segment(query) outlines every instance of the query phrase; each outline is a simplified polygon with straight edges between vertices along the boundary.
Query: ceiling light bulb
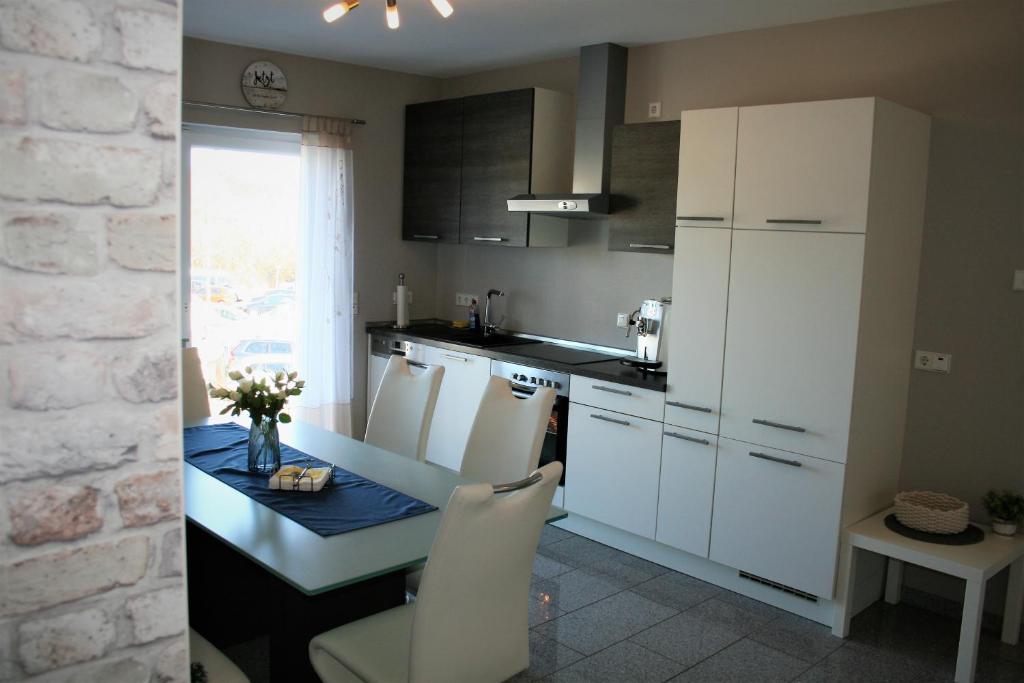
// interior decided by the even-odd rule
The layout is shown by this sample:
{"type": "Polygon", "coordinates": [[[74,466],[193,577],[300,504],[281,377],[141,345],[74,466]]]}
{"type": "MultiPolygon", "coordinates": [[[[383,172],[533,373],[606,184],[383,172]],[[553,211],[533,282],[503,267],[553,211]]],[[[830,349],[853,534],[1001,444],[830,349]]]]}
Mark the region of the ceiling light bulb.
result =
{"type": "Polygon", "coordinates": [[[439,14],[444,18],[448,18],[453,12],[453,8],[447,0],[431,0],[431,2],[439,14]]]}
{"type": "Polygon", "coordinates": [[[386,13],[386,18],[387,24],[390,29],[395,29],[399,28],[400,22],[397,4],[397,0],[387,0],[386,13]]]}
{"type": "Polygon", "coordinates": [[[326,8],[323,12],[323,17],[326,22],[331,23],[345,15],[345,14],[359,5],[359,0],[344,0],[344,1],[336,3],[326,8]]]}

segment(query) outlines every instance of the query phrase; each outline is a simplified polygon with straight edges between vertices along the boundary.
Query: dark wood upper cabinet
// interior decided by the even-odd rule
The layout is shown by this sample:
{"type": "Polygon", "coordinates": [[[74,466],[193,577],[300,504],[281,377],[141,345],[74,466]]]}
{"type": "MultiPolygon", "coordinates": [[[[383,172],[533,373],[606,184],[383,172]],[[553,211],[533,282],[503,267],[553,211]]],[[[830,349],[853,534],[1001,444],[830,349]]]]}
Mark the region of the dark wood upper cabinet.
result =
{"type": "Polygon", "coordinates": [[[534,98],[533,88],[465,97],[463,103],[461,242],[468,243],[514,246],[527,246],[530,215],[523,213],[510,213],[507,209],[506,200],[516,195],[530,192],[534,98]]]}
{"type": "Polygon", "coordinates": [[[461,98],[406,106],[403,188],[403,238],[409,240],[455,243],[459,242],[462,172],[463,105],[461,98]]]}
{"type": "Polygon", "coordinates": [[[552,91],[530,88],[413,105],[406,107],[406,139],[404,180],[403,239],[491,246],[566,246],[568,227],[566,219],[508,212],[506,200],[523,193],[568,192],[571,187],[572,125],[571,97],[552,91]]]}
{"type": "Polygon", "coordinates": [[[613,133],[610,188],[612,212],[609,217],[609,250],[655,253],[672,253],[674,246],[676,205],[680,134],[680,121],[669,121],[641,124],[627,124],[616,126],[613,133]]]}

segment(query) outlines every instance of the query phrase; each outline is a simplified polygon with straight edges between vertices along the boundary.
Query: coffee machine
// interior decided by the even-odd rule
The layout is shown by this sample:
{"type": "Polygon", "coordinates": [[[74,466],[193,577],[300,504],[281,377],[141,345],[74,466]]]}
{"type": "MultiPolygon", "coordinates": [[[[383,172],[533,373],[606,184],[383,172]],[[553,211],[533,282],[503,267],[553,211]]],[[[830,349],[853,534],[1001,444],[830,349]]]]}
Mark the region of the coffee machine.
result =
{"type": "Polygon", "coordinates": [[[671,298],[644,300],[638,309],[631,313],[627,321],[626,334],[628,339],[632,329],[636,329],[637,341],[637,355],[623,358],[621,362],[647,372],[662,374],[667,373],[668,351],[667,341],[671,298]]]}

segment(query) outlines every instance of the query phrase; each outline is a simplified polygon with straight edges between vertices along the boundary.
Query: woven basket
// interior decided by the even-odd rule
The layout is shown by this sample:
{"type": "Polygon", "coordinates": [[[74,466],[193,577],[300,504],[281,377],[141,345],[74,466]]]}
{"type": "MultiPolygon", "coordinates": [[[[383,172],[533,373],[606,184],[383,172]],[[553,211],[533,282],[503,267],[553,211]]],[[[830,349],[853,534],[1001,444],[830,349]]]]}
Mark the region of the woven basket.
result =
{"type": "Polygon", "coordinates": [[[969,522],[969,507],[967,503],[948,494],[926,491],[907,491],[898,493],[895,498],[895,516],[905,526],[925,532],[939,534],[956,534],[965,530],[969,522]]]}

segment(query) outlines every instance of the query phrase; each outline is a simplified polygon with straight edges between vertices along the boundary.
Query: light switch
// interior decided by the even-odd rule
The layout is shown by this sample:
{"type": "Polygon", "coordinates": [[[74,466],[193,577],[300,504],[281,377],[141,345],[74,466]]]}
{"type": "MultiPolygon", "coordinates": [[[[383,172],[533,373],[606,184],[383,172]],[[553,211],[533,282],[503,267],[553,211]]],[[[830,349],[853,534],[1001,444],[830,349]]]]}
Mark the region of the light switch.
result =
{"type": "Polygon", "coordinates": [[[1013,291],[1024,291],[1024,269],[1019,269],[1014,271],[1013,291]]]}
{"type": "Polygon", "coordinates": [[[649,103],[648,118],[661,118],[661,108],[662,104],[659,100],[659,102],[653,102],[649,103]]]}

